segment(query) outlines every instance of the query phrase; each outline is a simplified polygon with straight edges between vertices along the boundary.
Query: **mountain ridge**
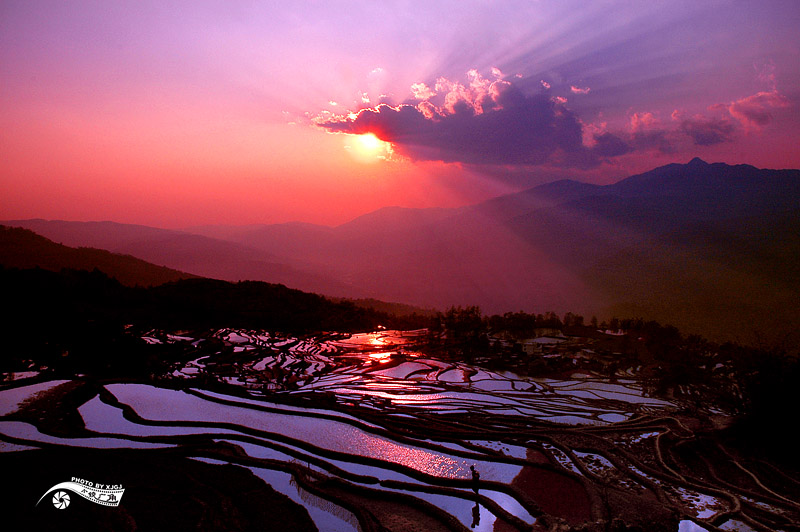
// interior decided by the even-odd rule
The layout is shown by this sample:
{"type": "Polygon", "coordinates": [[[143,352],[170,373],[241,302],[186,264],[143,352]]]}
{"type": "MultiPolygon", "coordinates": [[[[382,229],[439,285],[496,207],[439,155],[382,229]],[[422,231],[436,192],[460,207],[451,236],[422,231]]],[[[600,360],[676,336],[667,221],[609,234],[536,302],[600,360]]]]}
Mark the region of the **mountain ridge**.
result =
{"type": "Polygon", "coordinates": [[[52,240],[73,247],[92,247],[116,253],[131,255],[151,263],[191,273],[197,276],[231,281],[252,280],[281,283],[290,286],[301,286],[309,291],[340,296],[361,297],[366,295],[355,286],[327,278],[323,273],[310,272],[287,263],[283,259],[263,250],[233,242],[179,231],[132,224],[122,224],[115,222],[75,222],[55,220],[34,219],[30,220],[12,220],[0,222],[6,225],[23,227],[52,240]]]}
{"type": "MultiPolygon", "coordinates": [[[[292,223],[250,226],[234,235],[232,242],[272,257],[287,268],[307,273],[287,280],[287,286],[337,296],[402,302],[425,308],[478,304],[487,312],[552,310],[607,315],[620,309],[631,309],[646,318],[669,321],[687,331],[734,333],[732,322],[740,320],[754,329],[774,329],[778,319],[769,320],[768,313],[779,314],[787,299],[772,286],[800,292],[787,263],[800,261],[795,245],[774,245],[769,242],[793,242],[791,232],[800,233],[797,218],[787,214],[800,207],[800,170],[763,170],[747,165],[730,165],[694,159],[686,164],[671,163],[605,186],[562,179],[458,209],[414,209],[395,207],[380,209],[336,227],[292,223]],[[735,242],[749,254],[745,262],[728,242],[735,242]],[[762,309],[753,318],[741,309],[755,307],[762,309]],[[756,274],[760,271],[774,272],[774,282],[756,274]],[[770,228],[768,220],[785,220],[770,228]]],[[[261,263],[230,260],[221,265],[239,275],[259,272],[263,281],[277,269],[265,269],[261,263]]],[[[158,240],[149,245],[168,246],[158,240]]]]}
{"type": "Polygon", "coordinates": [[[57,272],[63,269],[90,270],[97,269],[116,279],[122,284],[128,286],[154,286],[184,279],[196,278],[198,276],[149,263],[130,255],[117,254],[101,249],[87,247],[75,248],[56,243],[27,229],[0,225],[0,264],[6,267],[26,269],[31,268],[38,268],[57,272]]]}

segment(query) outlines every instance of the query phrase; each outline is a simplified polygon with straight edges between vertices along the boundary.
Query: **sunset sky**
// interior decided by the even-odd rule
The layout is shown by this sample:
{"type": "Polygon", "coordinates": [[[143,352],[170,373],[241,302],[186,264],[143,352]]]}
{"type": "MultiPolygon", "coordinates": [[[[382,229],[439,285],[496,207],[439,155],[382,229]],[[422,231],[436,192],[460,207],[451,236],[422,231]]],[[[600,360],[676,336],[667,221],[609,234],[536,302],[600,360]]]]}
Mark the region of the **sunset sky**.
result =
{"type": "Polygon", "coordinates": [[[768,168],[800,168],[800,1],[638,1],[334,1],[69,1],[4,0],[0,5],[0,219],[31,218],[116,221],[176,228],[200,224],[278,223],[295,220],[334,225],[383,206],[458,206],[565,177],[605,184],[671,162],[686,162],[696,155],[710,162],[745,163],[768,168]]]}

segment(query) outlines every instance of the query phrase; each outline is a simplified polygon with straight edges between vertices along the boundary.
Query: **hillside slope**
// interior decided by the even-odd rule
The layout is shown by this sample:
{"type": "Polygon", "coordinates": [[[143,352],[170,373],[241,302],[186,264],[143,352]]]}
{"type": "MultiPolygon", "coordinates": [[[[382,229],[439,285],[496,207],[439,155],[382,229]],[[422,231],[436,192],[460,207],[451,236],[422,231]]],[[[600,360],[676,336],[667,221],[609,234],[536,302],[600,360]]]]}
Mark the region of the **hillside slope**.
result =
{"type": "Polygon", "coordinates": [[[27,229],[11,227],[0,226],[0,264],[8,268],[39,268],[52,271],[59,271],[63,269],[88,270],[97,269],[116,279],[125,286],[154,286],[183,279],[197,277],[177,270],[155,265],[135,257],[87,247],[75,248],[58,244],[27,229]]]}

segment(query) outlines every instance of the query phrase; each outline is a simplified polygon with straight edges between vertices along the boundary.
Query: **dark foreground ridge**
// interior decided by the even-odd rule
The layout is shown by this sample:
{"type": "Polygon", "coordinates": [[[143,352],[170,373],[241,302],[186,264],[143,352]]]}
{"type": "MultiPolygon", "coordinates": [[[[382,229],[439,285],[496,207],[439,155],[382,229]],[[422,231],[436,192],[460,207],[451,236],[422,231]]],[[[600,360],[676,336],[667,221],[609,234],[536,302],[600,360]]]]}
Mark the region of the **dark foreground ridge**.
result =
{"type": "Polygon", "coordinates": [[[258,327],[295,332],[322,330],[360,330],[373,328],[391,318],[387,314],[360,307],[348,301],[334,302],[324,297],[265,282],[245,281],[237,283],[208,279],[186,279],[151,287],[128,287],[98,271],[65,270],[54,272],[36,268],[24,270],[0,267],[0,282],[8,307],[14,310],[12,317],[2,325],[6,331],[37,332],[52,337],[49,341],[57,345],[58,337],[69,338],[75,329],[83,330],[86,326],[113,331],[133,323],[142,326],[162,327],[168,329],[219,326],[258,327]]]}
{"type": "Polygon", "coordinates": [[[219,530],[242,532],[262,531],[279,516],[280,530],[295,532],[317,531],[316,527],[305,509],[271,488],[247,469],[230,465],[213,465],[189,458],[183,450],[140,451],[125,449],[100,450],[96,449],[62,448],[14,453],[0,453],[0,466],[7,478],[14,479],[15,488],[3,497],[4,522],[8,530],[141,531],[169,530],[174,531],[219,530]],[[114,508],[97,505],[73,495],[66,511],[55,509],[48,496],[37,506],[32,505],[47,488],[70,479],[78,474],[87,479],[125,478],[123,504],[114,508]]]}

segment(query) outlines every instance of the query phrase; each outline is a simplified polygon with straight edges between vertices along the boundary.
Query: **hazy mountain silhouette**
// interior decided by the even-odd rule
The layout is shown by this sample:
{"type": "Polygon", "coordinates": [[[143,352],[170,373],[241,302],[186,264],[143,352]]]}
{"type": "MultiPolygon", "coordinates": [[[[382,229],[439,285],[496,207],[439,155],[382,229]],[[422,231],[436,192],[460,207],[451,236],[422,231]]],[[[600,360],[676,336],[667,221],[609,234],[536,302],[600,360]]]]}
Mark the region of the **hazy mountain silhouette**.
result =
{"type": "Polygon", "coordinates": [[[385,207],[356,218],[335,228],[336,233],[339,238],[362,238],[372,236],[377,237],[389,231],[393,231],[400,227],[407,229],[413,229],[440,222],[452,215],[453,210],[444,208],[431,208],[421,209],[394,207],[385,207]]]}
{"type": "Polygon", "coordinates": [[[796,306],[800,289],[797,265],[800,258],[800,218],[800,170],[761,170],[745,165],[708,164],[696,158],[686,165],[673,164],[597,189],[552,208],[536,210],[510,220],[509,225],[527,241],[553,249],[553,258],[601,290],[611,309],[620,314],[653,316],[714,335],[728,335],[737,328],[743,336],[756,329],[774,337],[797,328],[798,320],[785,310],[796,306]]]}
{"type": "Polygon", "coordinates": [[[77,222],[34,219],[2,222],[7,225],[27,228],[54,241],[70,246],[82,246],[106,249],[112,252],[131,255],[152,263],[192,273],[199,276],[230,281],[254,280],[278,283],[310,291],[340,296],[363,297],[368,296],[356,286],[351,286],[326,277],[323,273],[319,274],[294,267],[269,252],[233,242],[180,231],[111,222],[77,222]]]}
{"type": "Polygon", "coordinates": [[[129,255],[116,254],[108,251],[92,248],[74,248],[55,243],[29,230],[20,228],[0,226],[0,265],[10,268],[39,268],[58,272],[63,269],[90,270],[97,269],[118,280],[121,284],[129,286],[154,286],[182,279],[189,279],[197,276],[168,268],[155,265],[129,255]]]}
{"type": "Polygon", "coordinates": [[[458,209],[382,208],[335,228],[299,223],[239,227],[219,226],[192,229],[200,234],[109,224],[95,227],[65,222],[17,222],[56,240],[70,238],[73,245],[97,245],[198,274],[231,280],[254,278],[327,294],[405,302],[423,307],[477,304],[490,313],[522,310],[631,315],[672,322],[686,330],[730,337],[734,331],[762,330],[771,334],[800,329],[800,319],[789,315],[800,298],[797,266],[800,262],[800,170],[761,170],[748,165],[710,164],[695,158],[687,164],[670,164],[605,186],[562,180],[458,209]]]}

